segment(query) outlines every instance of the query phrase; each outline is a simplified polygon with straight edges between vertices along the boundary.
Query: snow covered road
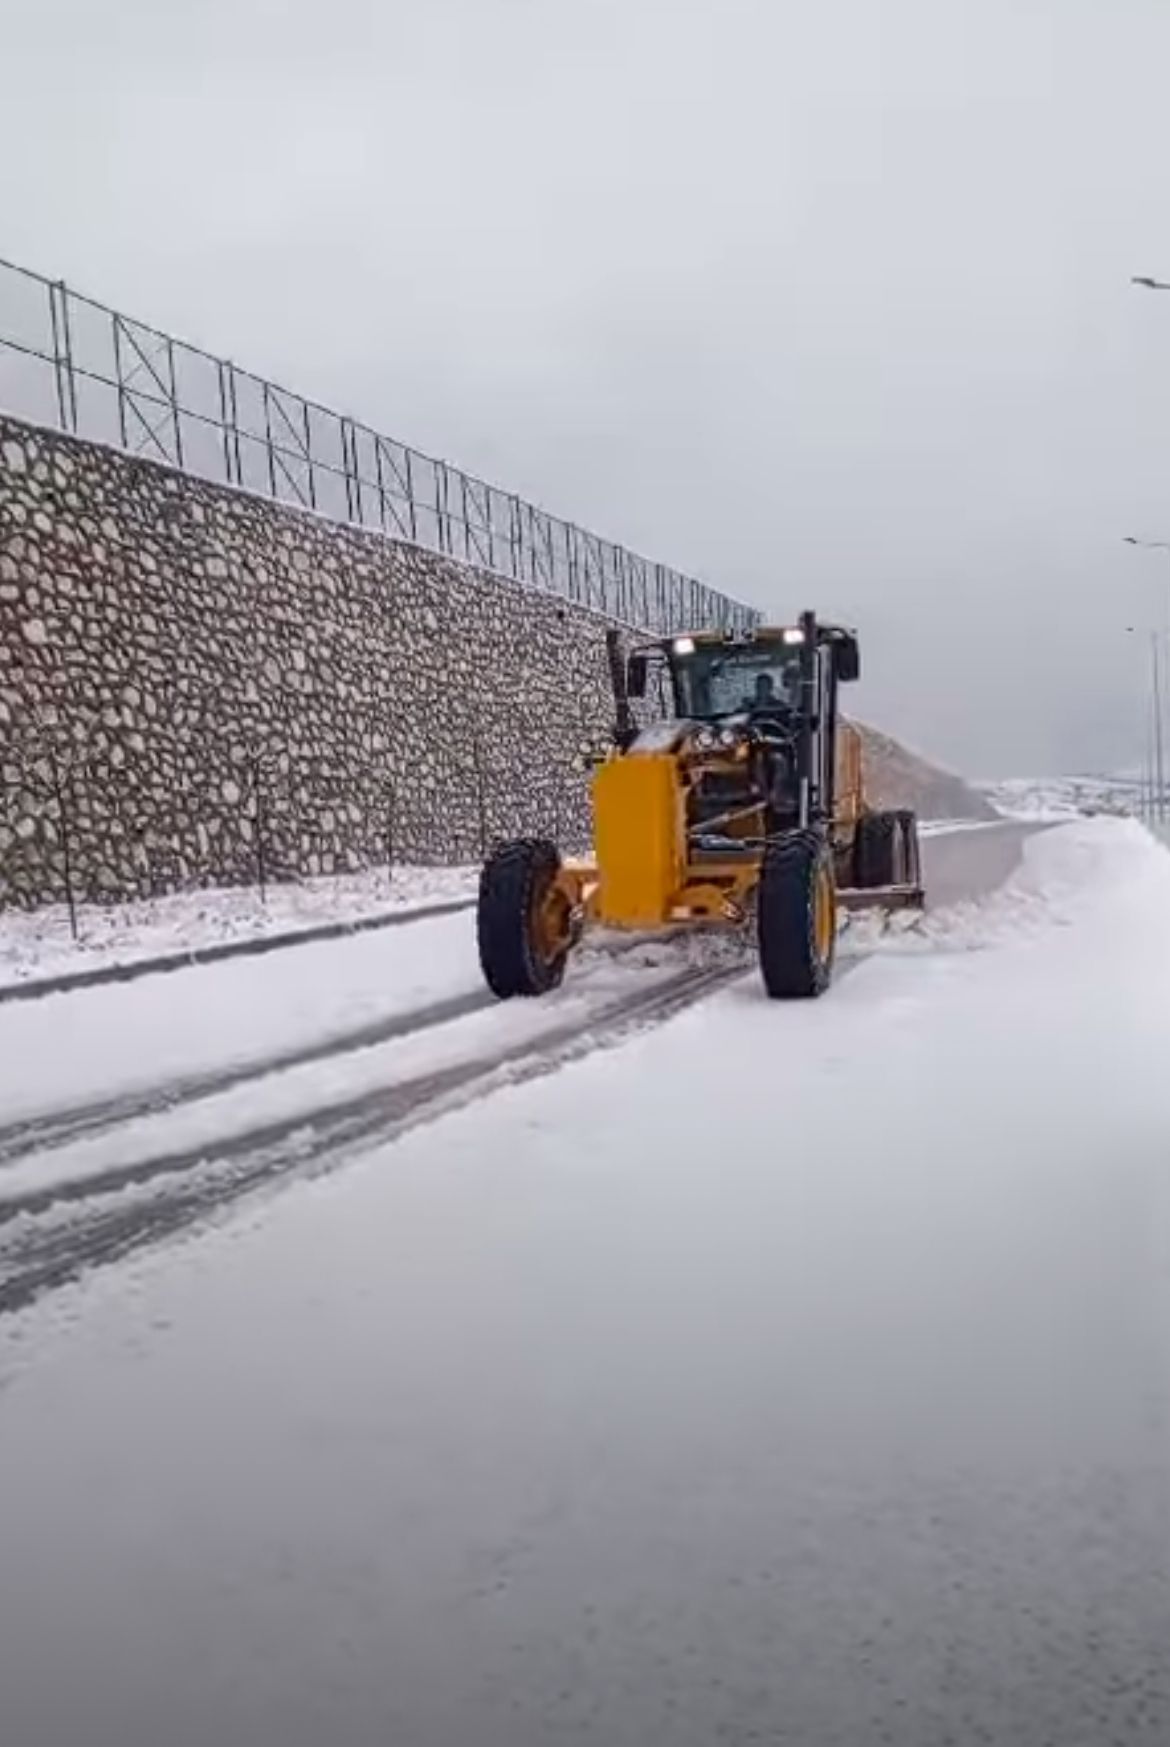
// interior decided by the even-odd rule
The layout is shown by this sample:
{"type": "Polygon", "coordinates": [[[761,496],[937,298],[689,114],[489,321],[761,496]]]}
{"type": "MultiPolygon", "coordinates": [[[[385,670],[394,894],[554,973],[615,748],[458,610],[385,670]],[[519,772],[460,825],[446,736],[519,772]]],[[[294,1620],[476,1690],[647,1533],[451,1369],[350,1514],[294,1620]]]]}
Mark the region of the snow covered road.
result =
{"type": "MultiPolygon", "coordinates": [[[[446,1000],[480,994],[482,987],[475,958],[473,917],[466,913],[348,939],[298,947],[261,959],[246,959],[18,1006],[0,1008],[0,1122],[62,1106],[73,1106],[121,1092],[210,1075],[319,1047],[324,1039],[352,1048],[371,1029],[446,1000]]],[[[973,832],[955,831],[927,839],[923,852],[932,906],[985,896],[1009,874],[1033,825],[1005,823],[973,832]]]]}
{"type": "MultiPolygon", "coordinates": [[[[489,999],[478,974],[471,914],[416,921],[391,933],[299,947],[267,960],[223,963],[132,984],[47,998],[30,1009],[0,1009],[0,1056],[9,1070],[0,1100],[0,1313],[11,1311],[97,1262],[113,1260],[294,1169],[328,1165],[499,1084],[553,1070],[568,1056],[609,1043],[700,998],[744,969],[744,943],[614,941],[579,955],[567,987],[551,1001],[500,1007],[489,999]]],[[[927,842],[926,873],[937,904],[952,906],[963,895],[985,896],[1003,882],[1033,827],[1011,824],[968,840],[953,833],[927,842]]],[[[843,959],[866,953],[876,938],[871,920],[848,937],[843,959]]]]}
{"type": "MultiPolygon", "coordinates": [[[[0,1732],[7,1747],[69,1741],[436,1747],[789,1741],[802,1744],[1164,1743],[1170,1733],[1170,1076],[1170,858],[1137,827],[1100,820],[1028,837],[1025,862],[992,897],[1023,839],[990,831],[932,840],[930,879],[953,900],[919,935],[856,938],[857,961],[825,1002],[777,1008],[745,977],[624,1041],[414,1129],[349,1166],[249,1203],[189,1244],[147,1250],[0,1321],[0,1732]]],[[[420,1077],[469,1059],[439,1027],[362,1052],[361,1076],[409,1058],[420,1077]]],[[[607,990],[565,991],[584,1032],[634,979],[666,986],[679,969],[616,963],[593,969],[607,990]]],[[[0,1165],[0,1182],[81,1181],[90,1168],[65,1146],[0,1165]]],[[[385,1019],[372,975],[352,1005],[323,971],[316,990],[331,1027],[385,1019]]],[[[188,1074],[237,1061],[248,1040],[206,1032],[172,1059],[188,1074]]],[[[114,1089],[129,1094],[159,1076],[143,1031],[138,1053],[106,1045],[114,1089]]],[[[314,1025],[265,999],[275,1050],[311,1040],[314,1025]]],[[[420,960],[417,985],[428,1001],[469,988],[435,946],[435,983],[420,960]]],[[[47,1108],[27,1085],[4,1089],[9,1129],[47,1108]]],[[[306,1100],[339,1065],[304,1063],[306,1100]]],[[[198,1102],[145,1120],[186,1123],[198,1102]]],[[[506,1022],[494,1008],[453,1028],[506,1022]]]]}

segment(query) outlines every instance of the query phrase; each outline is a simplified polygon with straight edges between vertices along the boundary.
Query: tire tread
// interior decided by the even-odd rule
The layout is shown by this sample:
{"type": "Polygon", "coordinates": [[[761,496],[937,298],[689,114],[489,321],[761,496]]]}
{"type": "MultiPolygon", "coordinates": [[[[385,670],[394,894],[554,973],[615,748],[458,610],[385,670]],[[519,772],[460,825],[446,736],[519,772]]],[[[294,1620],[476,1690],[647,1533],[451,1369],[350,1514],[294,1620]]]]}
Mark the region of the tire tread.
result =
{"type": "Polygon", "coordinates": [[[833,861],[829,843],[816,830],[792,831],[767,843],[764,852],[757,899],[758,950],[762,975],[768,996],[777,999],[811,998],[822,994],[830,981],[834,954],[831,946],[827,959],[820,960],[816,943],[815,894],[818,870],[826,865],[832,877],[833,861]]]}
{"type": "Polygon", "coordinates": [[[477,938],[481,968],[489,988],[500,999],[543,996],[559,985],[563,977],[566,953],[547,963],[536,954],[529,927],[537,881],[555,877],[560,868],[560,856],[554,844],[543,838],[512,839],[495,847],[481,871],[477,909],[477,938]]]}

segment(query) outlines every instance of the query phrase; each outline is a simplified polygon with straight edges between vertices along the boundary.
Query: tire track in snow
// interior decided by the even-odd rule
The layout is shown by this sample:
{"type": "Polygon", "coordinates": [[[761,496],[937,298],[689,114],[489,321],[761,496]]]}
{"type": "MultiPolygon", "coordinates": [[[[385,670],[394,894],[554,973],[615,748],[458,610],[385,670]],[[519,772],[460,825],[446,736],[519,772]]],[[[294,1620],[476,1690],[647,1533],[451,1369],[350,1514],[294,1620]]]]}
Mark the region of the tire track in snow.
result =
{"type": "MultiPolygon", "coordinates": [[[[91,1138],[137,1118],[160,1114],[201,1098],[217,1095],[264,1076],[380,1045],[457,1019],[491,1006],[494,998],[481,987],[405,1013],[399,1013],[284,1051],[63,1108],[37,1113],[0,1125],[0,1167],[83,1138],[91,1138]]],[[[946,833],[925,838],[923,849],[931,911],[998,887],[1018,861],[1024,840],[1041,826],[1005,820],[976,832],[946,833]]],[[[678,928],[660,934],[591,942],[587,956],[601,960],[623,956],[644,947],[677,939],[687,931],[678,928]]]]}
{"type": "Polygon", "coordinates": [[[89,1138],[133,1120],[162,1113],[189,1102],[223,1093],[253,1080],[385,1043],[467,1016],[492,1004],[495,998],[485,989],[476,989],[404,1013],[400,1013],[269,1056],[80,1105],[37,1115],[0,1127],[0,1166],[14,1163],[32,1153],[48,1151],[81,1138],[89,1138]]]}
{"type": "MultiPolygon", "coordinates": [[[[281,1051],[74,1105],[41,1112],[0,1125],[0,1168],[82,1139],[90,1139],[137,1119],[163,1114],[187,1103],[214,1096],[271,1075],[395,1041],[454,1021],[496,1005],[496,999],[483,985],[420,1007],[382,1017],[355,1028],[281,1051]]],[[[597,962],[622,957],[648,945],[647,937],[639,936],[590,946],[589,956],[597,962]]],[[[655,945],[679,938],[680,929],[654,936],[655,945]]]]}
{"type": "MultiPolygon", "coordinates": [[[[108,1262],[173,1233],[294,1169],[326,1167],[365,1145],[388,1140],[500,1085],[553,1071],[572,1056],[607,1045],[638,1025],[657,1023],[746,971],[738,966],[694,967],[502,1050],[213,1142],[37,1192],[0,1204],[0,1312],[16,1310],[92,1266],[108,1262]]],[[[0,1165],[269,1075],[447,1023],[491,1005],[485,990],[473,991],[269,1058],[17,1122],[0,1129],[0,1165]]],[[[984,833],[929,838],[924,846],[935,908],[996,889],[1019,860],[1025,839],[1042,826],[1012,823],[984,833]]],[[[648,945],[642,937],[601,949],[605,956],[618,956],[648,945]]],[[[853,958],[839,968],[839,977],[861,960],[853,958]]]]}
{"type": "Polygon", "coordinates": [[[97,1175],[65,1182],[0,1204],[0,1313],[17,1311],[91,1267],[116,1261],[132,1251],[176,1233],[194,1221],[295,1170],[330,1168],[357,1150],[396,1139],[402,1133],[494,1089],[552,1072],[574,1057],[614,1044],[634,1029],[661,1022],[743,974],[744,966],[694,967],[507,1048],[231,1135],[216,1143],[176,1151],[97,1175]]]}

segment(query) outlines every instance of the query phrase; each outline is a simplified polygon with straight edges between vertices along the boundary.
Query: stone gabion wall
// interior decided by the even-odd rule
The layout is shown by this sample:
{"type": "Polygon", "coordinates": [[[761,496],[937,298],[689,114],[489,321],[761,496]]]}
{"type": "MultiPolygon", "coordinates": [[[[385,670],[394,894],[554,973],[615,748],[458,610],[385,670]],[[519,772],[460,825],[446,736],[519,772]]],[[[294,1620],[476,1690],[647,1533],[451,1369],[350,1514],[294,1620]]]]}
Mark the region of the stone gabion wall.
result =
{"type": "Polygon", "coordinates": [[[203,884],[315,875],[399,860],[472,861],[493,836],[536,831],[578,846],[588,833],[581,745],[601,735],[612,717],[601,620],[572,605],[423,551],[0,416],[0,905],[60,900],[68,883],[80,900],[114,899],[203,884]]]}

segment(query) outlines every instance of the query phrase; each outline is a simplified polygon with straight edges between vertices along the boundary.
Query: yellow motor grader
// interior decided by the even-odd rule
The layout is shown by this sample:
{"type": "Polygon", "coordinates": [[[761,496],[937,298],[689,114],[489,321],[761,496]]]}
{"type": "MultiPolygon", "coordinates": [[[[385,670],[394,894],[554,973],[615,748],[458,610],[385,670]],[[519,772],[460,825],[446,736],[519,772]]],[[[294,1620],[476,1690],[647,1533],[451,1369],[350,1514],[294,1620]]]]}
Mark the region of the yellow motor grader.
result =
{"type": "Polygon", "coordinates": [[[860,673],[856,634],[805,612],[794,626],[674,636],[624,652],[617,632],[607,635],[616,711],[612,742],[593,772],[594,855],[565,860],[551,841],[524,838],[497,844],[482,870],[478,904],[478,944],[485,981],[499,998],[541,995],[560,985],[571,949],[590,927],[654,933],[692,926],[754,927],[765,990],[775,998],[817,997],[829,986],[841,909],[922,907],[923,899],[917,826],[913,812],[872,810],[864,797],[860,732],[840,716],[837,688],[860,673]],[[654,671],[670,685],[671,714],[639,728],[631,702],[645,697],[654,671]]]}

